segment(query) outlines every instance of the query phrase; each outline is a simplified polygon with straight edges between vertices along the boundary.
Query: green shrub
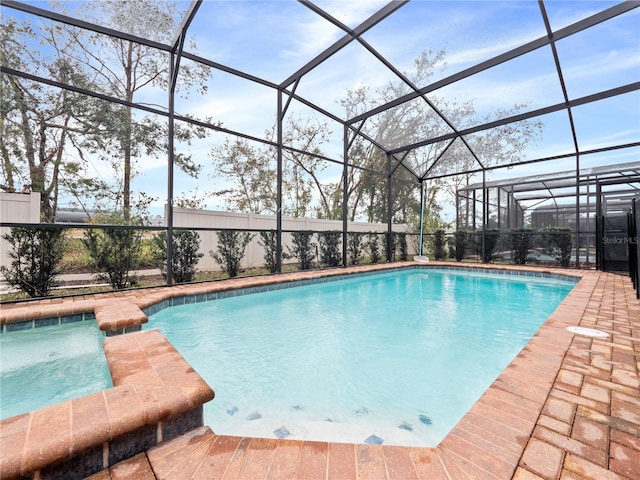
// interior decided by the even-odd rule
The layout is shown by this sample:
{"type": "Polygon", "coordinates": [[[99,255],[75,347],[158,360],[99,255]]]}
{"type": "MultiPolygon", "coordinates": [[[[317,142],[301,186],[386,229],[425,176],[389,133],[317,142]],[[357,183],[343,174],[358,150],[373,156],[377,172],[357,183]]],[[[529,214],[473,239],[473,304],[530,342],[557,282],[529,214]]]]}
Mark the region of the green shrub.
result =
{"type": "Polygon", "coordinates": [[[464,258],[469,242],[469,233],[463,230],[459,230],[454,233],[454,256],[457,262],[461,262],[464,258]]]}
{"type": "Polygon", "coordinates": [[[11,260],[9,267],[1,266],[0,271],[8,283],[31,297],[43,297],[49,295],[55,284],[55,277],[61,273],[60,263],[65,253],[65,237],[63,229],[50,229],[27,227],[12,227],[10,233],[2,235],[2,238],[9,242],[11,248],[8,254],[11,260]]]}
{"type": "Polygon", "coordinates": [[[405,261],[408,259],[408,250],[407,237],[406,233],[402,232],[396,234],[398,247],[400,254],[400,260],[405,261]]]}
{"type": "Polygon", "coordinates": [[[350,264],[355,265],[359,263],[362,253],[362,242],[364,234],[360,232],[347,232],[347,250],[350,264]]]}
{"type": "MultiPolygon", "coordinates": [[[[264,256],[265,266],[270,273],[277,273],[277,258],[276,231],[261,231],[260,234],[259,244],[264,248],[264,256]]],[[[289,258],[289,255],[282,251],[281,258],[283,260],[289,258]]]]}
{"type": "Polygon", "coordinates": [[[303,231],[292,233],[292,247],[290,251],[291,256],[299,260],[299,266],[300,270],[306,270],[312,268],[313,264],[315,244],[312,242],[313,232],[303,231]]]}
{"type": "Polygon", "coordinates": [[[478,231],[471,233],[469,239],[469,244],[476,252],[480,257],[484,263],[488,263],[492,261],[494,257],[494,253],[500,237],[500,231],[496,229],[489,229],[484,232],[478,231]],[[484,246],[483,243],[483,235],[484,237],[484,246]]]}
{"type": "MultiPolygon", "coordinates": [[[[204,253],[199,251],[200,243],[200,238],[198,233],[194,231],[177,230],[173,232],[172,267],[172,279],[177,283],[191,282],[195,278],[196,266],[200,259],[204,257],[204,253]]],[[[168,264],[167,251],[167,232],[163,231],[153,238],[154,244],[159,248],[162,263],[161,268],[162,274],[166,277],[168,264]]]]}
{"type": "Polygon", "coordinates": [[[214,259],[230,277],[236,277],[239,273],[242,257],[243,259],[246,247],[254,236],[247,232],[231,231],[218,231],[218,238],[217,252],[210,251],[210,254],[214,259]]]}
{"type": "Polygon", "coordinates": [[[550,227],[541,230],[538,236],[538,244],[543,252],[553,257],[563,267],[569,267],[571,258],[572,244],[572,232],[570,228],[550,227]]]}
{"type": "Polygon", "coordinates": [[[370,259],[371,263],[376,263],[380,262],[381,258],[379,247],[378,234],[376,233],[368,233],[367,236],[366,246],[369,251],[370,259]]]}
{"type": "Polygon", "coordinates": [[[342,255],[340,249],[342,232],[319,232],[318,236],[319,240],[320,254],[320,263],[329,267],[334,267],[340,265],[342,262],[342,255]]]}
{"type": "Polygon", "coordinates": [[[523,265],[526,263],[530,249],[533,243],[533,230],[527,228],[512,229],[510,233],[511,250],[512,248],[514,262],[519,265],[523,265]]]}
{"type": "Polygon", "coordinates": [[[106,281],[115,289],[121,289],[138,284],[136,275],[131,272],[140,266],[140,259],[142,238],[141,231],[136,229],[130,224],[126,225],[121,215],[116,214],[96,216],[93,221],[105,224],[114,225],[113,227],[105,227],[86,230],[82,241],[91,259],[90,267],[98,280],[106,281]]]}
{"type": "Polygon", "coordinates": [[[434,232],[434,256],[435,260],[444,260],[446,257],[446,239],[444,230],[439,229],[434,232]]]}

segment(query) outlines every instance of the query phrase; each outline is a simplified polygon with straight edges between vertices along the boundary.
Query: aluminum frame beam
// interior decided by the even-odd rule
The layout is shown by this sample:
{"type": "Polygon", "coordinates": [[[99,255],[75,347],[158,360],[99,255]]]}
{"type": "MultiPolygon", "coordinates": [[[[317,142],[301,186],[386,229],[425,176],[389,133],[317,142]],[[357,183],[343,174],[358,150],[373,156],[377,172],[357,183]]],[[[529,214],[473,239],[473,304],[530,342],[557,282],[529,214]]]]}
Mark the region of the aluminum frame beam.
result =
{"type": "Polygon", "coordinates": [[[451,133],[420,142],[390,150],[390,153],[398,153],[407,150],[429,145],[458,137],[480,132],[485,130],[528,119],[567,109],[569,107],[573,107],[640,90],[640,81],[618,87],[568,101],[568,103],[564,102],[508,117],[498,120],[460,130],[458,134],[451,133]]]}
{"type": "MultiPolygon", "coordinates": [[[[371,116],[389,109],[450,84],[511,60],[549,44],[550,40],[548,36],[544,36],[499,55],[420,89],[416,92],[405,95],[345,121],[349,123],[359,122],[371,116]]],[[[567,37],[627,12],[640,7],[640,3],[632,0],[623,2],[554,32],[553,37],[556,41],[567,37]]]]}
{"type": "Polygon", "coordinates": [[[345,26],[341,23],[308,0],[299,0],[299,2],[340,28],[349,32],[306,64],[280,83],[280,88],[286,88],[297,79],[305,75],[360,36],[372,28],[404,5],[409,1],[403,0],[393,1],[389,3],[354,29],[352,30],[345,26]]]}
{"type": "Polygon", "coordinates": [[[13,0],[2,0],[1,5],[8,7],[30,14],[80,28],[117,38],[137,43],[164,51],[168,52],[172,49],[169,45],[142,37],[137,36],[82,20],[45,9],[13,0]]]}

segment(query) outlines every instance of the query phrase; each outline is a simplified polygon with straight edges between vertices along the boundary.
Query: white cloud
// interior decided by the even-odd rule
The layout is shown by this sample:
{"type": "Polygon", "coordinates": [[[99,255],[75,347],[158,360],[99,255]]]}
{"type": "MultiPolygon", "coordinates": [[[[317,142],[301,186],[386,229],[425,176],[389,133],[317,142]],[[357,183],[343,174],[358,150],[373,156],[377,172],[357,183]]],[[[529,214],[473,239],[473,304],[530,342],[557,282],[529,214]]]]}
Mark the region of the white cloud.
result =
{"type": "Polygon", "coordinates": [[[521,35],[519,36],[506,39],[498,43],[494,43],[485,45],[477,46],[448,54],[445,58],[447,69],[457,71],[461,69],[451,67],[458,66],[473,65],[485,59],[491,58],[502,53],[509,51],[530,41],[535,37],[532,35],[521,35]]]}
{"type": "Polygon", "coordinates": [[[604,78],[613,84],[619,85],[624,83],[621,72],[629,72],[630,81],[637,81],[637,75],[640,68],[640,60],[637,47],[624,50],[613,49],[602,52],[595,52],[576,61],[575,57],[571,59],[571,53],[567,52],[561,59],[564,75],[573,82],[578,82],[584,80],[592,81],[596,79],[604,78]],[[614,82],[610,81],[614,78],[614,82]]]}
{"type": "Polygon", "coordinates": [[[578,131],[578,142],[581,149],[590,150],[606,147],[618,144],[622,144],[640,141],[640,133],[638,129],[629,129],[627,130],[621,130],[604,136],[600,136],[596,138],[586,135],[581,135],[578,131]]]}
{"type": "Polygon", "coordinates": [[[358,25],[378,11],[388,3],[386,0],[352,0],[348,1],[342,0],[321,0],[314,3],[319,7],[344,24],[352,28],[358,25]]]}

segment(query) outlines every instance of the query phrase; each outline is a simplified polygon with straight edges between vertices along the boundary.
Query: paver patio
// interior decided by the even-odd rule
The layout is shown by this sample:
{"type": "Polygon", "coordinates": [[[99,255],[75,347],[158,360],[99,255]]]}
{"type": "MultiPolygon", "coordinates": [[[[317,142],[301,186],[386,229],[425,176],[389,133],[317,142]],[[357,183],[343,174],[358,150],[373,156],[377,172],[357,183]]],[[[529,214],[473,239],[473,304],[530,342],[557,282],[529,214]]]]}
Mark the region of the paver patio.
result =
{"type": "MultiPolygon", "coordinates": [[[[464,417],[436,448],[423,448],[233,437],[215,434],[215,425],[199,428],[91,476],[91,480],[220,478],[345,479],[520,479],[640,479],[640,305],[628,277],[602,272],[552,269],[554,273],[582,276],[579,283],[527,345],[464,417]],[[594,338],[567,332],[567,325],[594,328],[610,334],[607,338],[594,338]]],[[[152,289],[107,294],[66,300],[44,300],[27,304],[2,305],[2,322],[29,316],[46,317],[51,309],[67,311],[73,302],[86,308],[86,302],[101,303],[118,298],[143,308],[163,289],[152,289]]],[[[384,265],[291,274],[278,279],[282,280],[389,267],[384,265]]],[[[270,279],[260,277],[218,282],[218,288],[249,286],[264,283],[270,279]]],[[[174,287],[185,294],[202,290],[202,284],[174,287]]],[[[489,268],[513,268],[501,266],[485,266],[489,268]]]]}

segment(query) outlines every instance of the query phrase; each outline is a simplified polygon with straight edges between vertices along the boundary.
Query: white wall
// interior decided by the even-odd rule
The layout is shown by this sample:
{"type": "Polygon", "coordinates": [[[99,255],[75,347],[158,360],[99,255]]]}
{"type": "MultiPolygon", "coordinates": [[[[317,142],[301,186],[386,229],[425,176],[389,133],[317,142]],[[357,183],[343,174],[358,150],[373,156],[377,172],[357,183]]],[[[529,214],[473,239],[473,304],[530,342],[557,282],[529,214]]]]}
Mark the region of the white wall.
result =
{"type": "MultiPolygon", "coordinates": [[[[0,221],[5,222],[28,223],[40,223],[40,193],[32,193],[28,194],[0,192],[0,221]]],[[[6,240],[0,239],[0,265],[8,266],[10,261],[8,253],[9,245],[6,240]]],[[[10,232],[10,227],[2,227],[0,230],[0,236],[10,232]]]]}
{"type": "MultiPolygon", "coordinates": [[[[272,230],[276,230],[276,217],[274,216],[229,212],[174,208],[173,223],[175,227],[204,228],[216,228],[272,230]]],[[[305,218],[282,217],[282,230],[342,231],[342,221],[305,218]]],[[[198,231],[201,241],[201,250],[205,255],[200,261],[197,268],[201,270],[216,270],[220,267],[211,256],[209,252],[216,249],[217,243],[217,233],[210,231],[198,231]]],[[[259,267],[264,265],[264,249],[259,243],[260,236],[256,233],[245,251],[245,255],[242,262],[242,267],[259,267]]],[[[374,231],[385,232],[387,228],[387,224],[358,222],[348,222],[348,231],[370,232],[374,231]]],[[[283,233],[283,250],[287,252],[286,246],[291,246],[291,237],[290,233],[283,233]]],[[[406,225],[395,224],[392,230],[396,232],[403,232],[407,229],[406,225]]],[[[313,240],[317,244],[317,237],[313,240]]],[[[383,248],[381,244],[381,254],[383,248]]]]}
{"type": "MultiPolygon", "coordinates": [[[[174,227],[226,229],[276,230],[276,216],[216,211],[174,208],[174,227]]],[[[0,222],[40,223],[40,193],[24,194],[0,193],[0,222]]],[[[302,218],[282,217],[283,230],[342,231],[342,221],[302,218]]],[[[198,270],[218,270],[220,267],[211,256],[210,251],[217,249],[217,234],[213,231],[198,231],[201,241],[201,250],[205,255],[198,264],[198,270]]],[[[242,263],[243,268],[264,266],[264,249],[259,243],[260,236],[256,233],[247,248],[242,263]]],[[[348,231],[373,232],[386,232],[387,225],[379,223],[348,222],[348,231]]],[[[0,260],[6,267],[9,263],[8,242],[0,239],[0,260]]],[[[286,246],[291,246],[291,234],[283,233],[283,250],[287,252],[286,246]]],[[[403,224],[393,224],[393,232],[404,232],[408,228],[403,224]]],[[[8,226],[0,229],[2,234],[9,232],[8,226]]],[[[383,247],[381,242],[380,249],[384,256],[383,247]]],[[[294,258],[290,263],[297,263],[294,258]]],[[[317,243],[316,236],[313,243],[317,243]]]]}

